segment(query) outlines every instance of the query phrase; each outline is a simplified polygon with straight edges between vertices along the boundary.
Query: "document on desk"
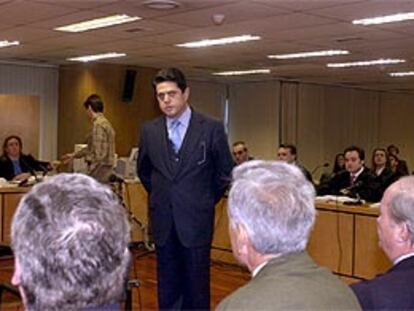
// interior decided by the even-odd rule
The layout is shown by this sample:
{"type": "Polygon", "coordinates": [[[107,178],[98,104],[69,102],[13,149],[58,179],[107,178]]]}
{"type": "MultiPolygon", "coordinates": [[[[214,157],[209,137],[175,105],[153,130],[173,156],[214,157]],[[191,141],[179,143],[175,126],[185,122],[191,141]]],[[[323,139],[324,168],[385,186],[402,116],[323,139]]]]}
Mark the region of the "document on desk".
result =
{"type": "Polygon", "coordinates": [[[326,196],[317,196],[315,201],[317,202],[324,203],[339,203],[343,204],[352,203],[366,203],[364,202],[366,201],[355,198],[351,198],[346,196],[324,195],[326,196]]]}

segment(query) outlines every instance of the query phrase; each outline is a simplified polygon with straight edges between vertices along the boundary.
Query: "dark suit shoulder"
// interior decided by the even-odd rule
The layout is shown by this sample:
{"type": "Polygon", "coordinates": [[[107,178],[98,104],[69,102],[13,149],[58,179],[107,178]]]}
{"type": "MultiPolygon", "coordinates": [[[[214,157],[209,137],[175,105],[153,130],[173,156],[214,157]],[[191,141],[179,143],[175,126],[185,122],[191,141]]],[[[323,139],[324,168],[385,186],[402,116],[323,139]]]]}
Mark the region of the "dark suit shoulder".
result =
{"type": "Polygon", "coordinates": [[[363,309],[403,309],[405,310],[414,308],[414,289],[413,285],[414,275],[414,257],[410,257],[402,261],[383,274],[378,276],[371,280],[364,281],[351,285],[352,290],[354,291],[363,309]]]}

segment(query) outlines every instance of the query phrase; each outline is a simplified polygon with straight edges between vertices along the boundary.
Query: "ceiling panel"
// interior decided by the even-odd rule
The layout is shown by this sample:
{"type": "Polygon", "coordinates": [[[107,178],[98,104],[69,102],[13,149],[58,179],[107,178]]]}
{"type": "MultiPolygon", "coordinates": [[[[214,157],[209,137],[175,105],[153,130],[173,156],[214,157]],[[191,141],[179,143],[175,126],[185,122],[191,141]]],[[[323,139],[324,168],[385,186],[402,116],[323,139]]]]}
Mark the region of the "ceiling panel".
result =
{"type": "Polygon", "coordinates": [[[236,78],[252,80],[282,78],[318,83],[341,84],[372,89],[401,90],[414,90],[414,78],[392,79],[386,73],[396,70],[412,70],[414,66],[414,21],[372,26],[359,26],[351,24],[352,19],[414,10],[414,1],[410,0],[178,0],[180,7],[170,10],[156,10],[146,7],[143,0],[0,0],[0,39],[21,41],[21,45],[0,49],[0,61],[46,62],[52,64],[67,64],[66,57],[115,51],[127,53],[126,57],[104,61],[110,63],[155,67],[180,66],[198,79],[211,80],[224,79],[210,75],[216,71],[269,67],[274,71],[269,76],[241,77],[236,78]],[[122,25],[73,34],[54,31],[55,27],[118,13],[141,16],[142,20],[122,25]],[[203,49],[190,49],[178,48],[174,44],[209,38],[218,38],[248,33],[261,36],[263,40],[232,45],[211,47],[203,49]],[[379,58],[392,57],[407,59],[405,64],[369,68],[331,69],[326,67],[326,63],[379,58]],[[265,55],[310,51],[322,49],[348,49],[352,54],[335,57],[293,60],[270,60],[265,55]],[[215,14],[225,14],[223,24],[216,25],[211,18],[215,14]]]}

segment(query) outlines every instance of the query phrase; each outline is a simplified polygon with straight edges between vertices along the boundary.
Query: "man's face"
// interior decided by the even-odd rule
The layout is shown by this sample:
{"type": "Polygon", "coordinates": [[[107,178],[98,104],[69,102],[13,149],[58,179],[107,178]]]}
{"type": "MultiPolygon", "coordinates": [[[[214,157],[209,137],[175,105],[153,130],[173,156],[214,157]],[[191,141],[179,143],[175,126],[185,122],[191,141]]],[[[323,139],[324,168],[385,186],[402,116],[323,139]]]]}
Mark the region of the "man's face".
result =
{"type": "Polygon", "coordinates": [[[277,158],[280,161],[285,161],[288,163],[292,163],[296,160],[296,156],[292,154],[290,149],[288,148],[281,147],[278,149],[277,158]]]}
{"type": "Polygon", "coordinates": [[[234,146],[233,147],[233,154],[235,161],[238,165],[248,160],[248,153],[246,148],[243,144],[239,144],[234,146]]]}
{"type": "Polygon", "coordinates": [[[374,162],[376,166],[384,166],[386,163],[386,153],[382,150],[377,150],[374,155],[374,162]]]}
{"type": "Polygon", "coordinates": [[[363,165],[363,161],[360,160],[359,153],[356,151],[349,151],[345,153],[345,167],[348,172],[352,173],[356,173],[360,170],[363,165]]]}
{"type": "Polygon", "coordinates": [[[156,94],[159,104],[160,109],[167,117],[172,118],[176,118],[180,116],[184,112],[188,105],[187,103],[189,95],[189,88],[186,89],[184,93],[181,91],[175,82],[163,82],[156,85],[156,94]]]}
{"type": "Polygon", "coordinates": [[[397,238],[398,226],[401,226],[395,222],[391,216],[390,211],[389,205],[392,198],[393,192],[391,187],[385,192],[380,204],[380,215],[377,219],[377,232],[379,240],[379,245],[390,259],[393,260],[400,256],[396,247],[397,245],[397,238]]]}

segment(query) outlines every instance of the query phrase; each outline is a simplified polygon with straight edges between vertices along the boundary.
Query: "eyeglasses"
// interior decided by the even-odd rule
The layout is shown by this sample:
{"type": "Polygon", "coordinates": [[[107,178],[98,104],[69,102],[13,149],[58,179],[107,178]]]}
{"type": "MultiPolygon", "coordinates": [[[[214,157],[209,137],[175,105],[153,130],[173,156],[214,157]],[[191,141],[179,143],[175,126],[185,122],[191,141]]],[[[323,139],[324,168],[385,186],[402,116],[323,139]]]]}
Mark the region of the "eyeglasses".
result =
{"type": "Polygon", "coordinates": [[[172,91],[158,93],[156,94],[157,98],[161,101],[165,100],[165,99],[168,94],[168,97],[173,98],[179,93],[177,90],[170,90],[172,91]]]}

